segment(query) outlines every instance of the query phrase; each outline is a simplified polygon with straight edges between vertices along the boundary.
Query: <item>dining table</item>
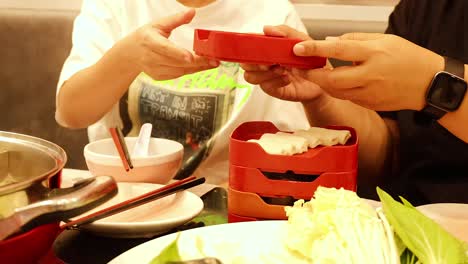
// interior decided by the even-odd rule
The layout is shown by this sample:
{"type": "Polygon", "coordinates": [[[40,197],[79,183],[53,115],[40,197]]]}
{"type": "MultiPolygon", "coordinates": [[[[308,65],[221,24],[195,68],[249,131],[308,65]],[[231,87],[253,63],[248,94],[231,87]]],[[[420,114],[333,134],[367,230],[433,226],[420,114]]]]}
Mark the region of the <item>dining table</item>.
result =
{"type": "MultiPolygon", "coordinates": [[[[49,258],[49,262],[39,264],[88,263],[97,264],[110,262],[115,258],[131,249],[151,240],[170,234],[195,228],[228,223],[228,210],[227,201],[228,197],[226,187],[205,183],[187,190],[200,197],[203,204],[203,209],[199,214],[187,222],[157,235],[144,237],[130,238],[117,238],[99,235],[81,229],[75,230],[66,230],[62,231],[55,241],[52,250],[53,259],[49,258]]],[[[416,208],[440,224],[447,230],[462,240],[468,241],[467,216],[468,208],[466,204],[427,204],[416,208]]],[[[85,177],[91,177],[89,171],[82,170],[64,169],[62,176],[62,185],[65,187],[71,184],[73,180],[79,180],[85,177]]],[[[382,207],[379,201],[365,199],[361,198],[374,208],[382,207]]]]}
{"type": "MultiPolygon", "coordinates": [[[[205,183],[187,190],[199,196],[203,202],[203,210],[194,218],[188,222],[177,227],[151,237],[129,238],[118,238],[102,236],[78,229],[65,230],[58,236],[53,245],[53,253],[57,259],[54,263],[67,263],[71,264],[78,263],[90,263],[94,264],[107,263],[116,257],[130,249],[153,239],[176,232],[199,227],[227,223],[227,190],[223,187],[211,184],[205,183]]],[[[64,169],[62,175],[62,186],[70,185],[75,180],[91,176],[89,171],[70,169],[64,169]]]]}

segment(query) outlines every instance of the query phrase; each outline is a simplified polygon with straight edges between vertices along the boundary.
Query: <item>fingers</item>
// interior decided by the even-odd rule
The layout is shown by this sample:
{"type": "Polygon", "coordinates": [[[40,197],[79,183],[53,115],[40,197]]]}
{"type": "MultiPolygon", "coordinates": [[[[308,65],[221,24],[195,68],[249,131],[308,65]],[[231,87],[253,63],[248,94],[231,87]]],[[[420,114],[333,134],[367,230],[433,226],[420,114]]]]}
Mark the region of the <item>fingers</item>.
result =
{"type": "Polygon", "coordinates": [[[283,87],[290,84],[290,80],[286,73],[286,71],[283,67],[276,65],[269,66],[265,65],[241,64],[241,67],[246,71],[244,74],[244,79],[251,84],[260,85],[263,90],[268,94],[272,96],[278,96],[279,92],[277,88],[283,87]]]}
{"type": "Polygon", "coordinates": [[[241,63],[240,66],[240,67],[246,71],[268,71],[270,68],[270,66],[268,65],[248,64],[241,63]]]}
{"type": "Polygon", "coordinates": [[[367,33],[353,32],[351,33],[347,33],[337,38],[344,40],[354,40],[363,41],[374,40],[382,38],[384,35],[380,33],[367,33]]]}
{"type": "Polygon", "coordinates": [[[317,41],[311,40],[302,42],[295,45],[293,49],[295,55],[300,56],[314,56],[339,59],[346,61],[363,61],[367,59],[372,55],[373,51],[372,46],[368,42],[364,41],[340,39],[328,40],[317,41]]]}
{"type": "Polygon", "coordinates": [[[258,71],[254,72],[246,72],[244,73],[244,77],[246,81],[252,84],[262,84],[269,81],[270,80],[280,78],[287,78],[287,76],[284,76],[273,71],[258,71]]]}
{"type": "Polygon", "coordinates": [[[278,88],[284,87],[291,83],[287,77],[288,76],[283,76],[272,79],[271,79],[260,84],[261,87],[264,92],[272,96],[277,97],[281,97],[280,95],[280,91],[278,91],[278,88]]]}
{"type": "Polygon", "coordinates": [[[188,63],[192,62],[193,58],[192,53],[185,49],[179,47],[175,45],[170,41],[166,38],[158,34],[154,34],[150,31],[146,32],[143,40],[143,45],[147,47],[152,53],[158,54],[171,58],[176,61],[188,63]]]}
{"type": "Polygon", "coordinates": [[[366,71],[364,66],[344,66],[333,69],[316,69],[307,71],[303,71],[295,69],[292,71],[295,73],[306,79],[315,83],[321,87],[326,90],[332,95],[336,95],[337,90],[343,89],[347,89],[362,86],[366,83],[366,71]]]}
{"type": "Polygon", "coordinates": [[[171,31],[180,26],[184,24],[190,23],[195,15],[195,9],[189,9],[189,10],[175,14],[176,15],[169,16],[159,20],[153,23],[152,26],[160,31],[160,33],[166,37],[170,35],[171,31]]]}
{"type": "Polygon", "coordinates": [[[281,37],[294,38],[304,40],[310,40],[311,38],[306,34],[302,32],[296,30],[288,26],[284,25],[281,25],[277,26],[266,26],[264,27],[264,31],[265,35],[272,36],[281,37]]]}
{"type": "MultiPolygon", "coordinates": [[[[151,24],[146,25],[135,32],[130,39],[141,46],[155,53],[172,58],[175,62],[173,63],[191,63],[194,59],[192,53],[187,50],[177,46],[167,39],[170,35],[171,31],[179,26],[190,22],[193,18],[195,14],[195,9],[190,9],[190,10],[173,15],[159,20],[151,24]]],[[[151,54],[145,54],[151,56],[151,54]]]]}
{"type": "Polygon", "coordinates": [[[151,53],[144,56],[151,60],[156,60],[155,63],[163,65],[175,66],[179,66],[189,64],[192,66],[205,66],[209,65],[214,66],[218,66],[219,62],[215,60],[204,57],[198,56],[187,50],[177,46],[167,39],[157,34],[148,34],[148,35],[144,43],[148,48],[151,53]]]}
{"type": "Polygon", "coordinates": [[[214,59],[209,58],[196,55],[193,55],[193,59],[191,63],[192,66],[205,66],[218,67],[220,64],[220,62],[214,59]]]}
{"type": "Polygon", "coordinates": [[[167,66],[176,67],[201,67],[208,66],[215,67],[219,66],[219,61],[214,60],[206,57],[202,57],[197,55],[193,55],[193,59],[189,62],[181,58],[175,58],[167,56],[157,53],[151,51],[147,55],[142,57],[142,61],[145,66],[146,64],[148,68],[163,67],[167,66]]]}
{"type": "Polygon", "coordinates": [[[145,74],[146,73],[156,80],[167,80],[177,78],[184,75],[202,71],[214,68],[213,66],[208,66],[186,67],[179,67],[168,66],[164,67],[160,67],[153,70],[154,69],[149,69],[145,70],[145,74]]]}

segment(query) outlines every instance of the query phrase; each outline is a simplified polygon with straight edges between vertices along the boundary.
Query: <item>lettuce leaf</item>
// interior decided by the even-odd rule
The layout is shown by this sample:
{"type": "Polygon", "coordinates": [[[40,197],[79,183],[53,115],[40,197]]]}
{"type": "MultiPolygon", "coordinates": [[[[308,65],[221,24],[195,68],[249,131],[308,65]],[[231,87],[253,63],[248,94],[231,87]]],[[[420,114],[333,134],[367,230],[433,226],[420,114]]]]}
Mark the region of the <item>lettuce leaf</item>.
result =
{"type": "Polygon", "coordinates": [[[403,252],[400,257],[400,264],[416,264],[420,263],[417,258],[410,250],[406,248],[403,252]]]}
{"type": "Polygon", "coordinates": [[[152,259],[149,264],[165,264],[170,261],[182,261],[179,251],[177,243],[180,235],[180,233],[178,233],[176,239],[172,242],[165,248],[161,251],[159,255],[152,259]]]}
{"type": "Polygon", "coordinates": [[[378,187],[377,192],[380,198],[385,215],[397,234],[410,251],[416,256],[420,263],[429,264],[452,263],[468,263],[468,259],[466,253],[466,245],[461,241],[454,237],[439,225],[412,206],[408,201],[402,199],[403,204],[396,201],[389,195],[378,187]]]}

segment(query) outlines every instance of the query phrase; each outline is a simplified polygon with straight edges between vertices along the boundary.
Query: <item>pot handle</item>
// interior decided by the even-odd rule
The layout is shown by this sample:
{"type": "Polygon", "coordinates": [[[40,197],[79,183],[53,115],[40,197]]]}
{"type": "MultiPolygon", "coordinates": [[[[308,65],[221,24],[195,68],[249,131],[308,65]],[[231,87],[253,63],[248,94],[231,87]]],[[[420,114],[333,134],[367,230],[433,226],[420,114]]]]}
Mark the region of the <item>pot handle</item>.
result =
{"type": "Polygon", "coordinates": [[[74,184],[74,186],[66,189],[57,189],[57,193],[48,197],[46,200],[43,200],[15,209],[15,213],[8,217],[0,220],[0,241],[11,235],[19,231],[26,231],[37,226],[53,222],[57,222],[74,217],[94,208],[105,202],[117,194],[118,190],[116,181],[111,176],[96,176],[74,184]]]}

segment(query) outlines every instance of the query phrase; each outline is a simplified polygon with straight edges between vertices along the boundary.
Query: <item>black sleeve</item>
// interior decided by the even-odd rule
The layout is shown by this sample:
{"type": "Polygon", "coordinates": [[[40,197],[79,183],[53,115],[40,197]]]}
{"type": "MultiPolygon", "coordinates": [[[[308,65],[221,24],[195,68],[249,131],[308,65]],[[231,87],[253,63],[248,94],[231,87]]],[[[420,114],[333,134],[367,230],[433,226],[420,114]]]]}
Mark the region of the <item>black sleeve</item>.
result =
{"type": "Polygon", "coordinates": [[[388,22],[388,27],[384,33],[397,35],[406,38],[409,33],[410,19],[411,15],[410,12],[412,5],[413,1],[409,0],[401,0],[395,7],[394,11],[390,14],[388,22]]]}

